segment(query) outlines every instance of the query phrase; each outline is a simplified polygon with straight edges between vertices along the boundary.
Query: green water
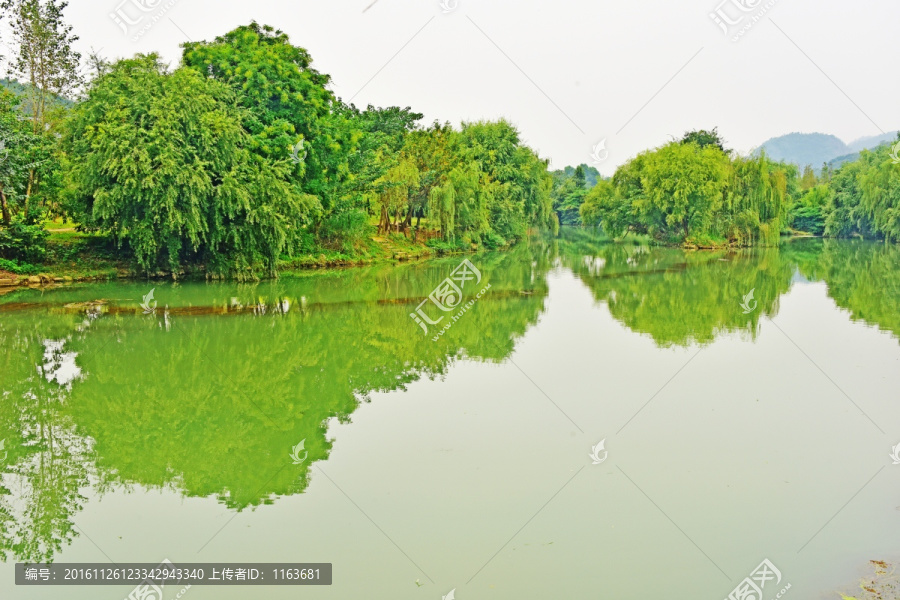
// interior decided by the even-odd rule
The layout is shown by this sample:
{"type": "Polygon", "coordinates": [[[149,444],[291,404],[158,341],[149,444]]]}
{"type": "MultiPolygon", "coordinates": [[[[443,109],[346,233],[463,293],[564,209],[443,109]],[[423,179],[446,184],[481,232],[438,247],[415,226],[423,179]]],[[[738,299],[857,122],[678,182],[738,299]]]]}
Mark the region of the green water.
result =
{"type": "Polygon", "coordinates": [[[431,318],[446,317],[426,334],[410,315],[461,262],[459,257],[419,264],[299,274],[260,284],[114,283],[16,292],[0,297],[0,437],[2,448],[0,598],[122,599],[130,587],[15,588],[12,563],[19,561],[94,562],[332,562],[334,586],[305,589],[192,587],[184,598],[440,598],[455,588],[456,599],[724,598],[766,558],[779,567],[784,581],[764,591],[767,600],[791,583],[785,599],[833,598],[835,589],[853,585],[868,559],[900,559],[900,465],[892,464],[891,451],[900,441],[900,247],[866,243],[796,240],[776,249],[739,252],[691,252],[603,243],[579,231],[567,231],[560,240],[534,239],[508,252],[468,257],[481,277],[462,288],[465,312],[443,313],[428,301],[423,309],[431,318]],[[153,288],[156,311],[145,315],[140,302],[153,288]],[[600,465],[588,455],[604,439],[600,465]]]}

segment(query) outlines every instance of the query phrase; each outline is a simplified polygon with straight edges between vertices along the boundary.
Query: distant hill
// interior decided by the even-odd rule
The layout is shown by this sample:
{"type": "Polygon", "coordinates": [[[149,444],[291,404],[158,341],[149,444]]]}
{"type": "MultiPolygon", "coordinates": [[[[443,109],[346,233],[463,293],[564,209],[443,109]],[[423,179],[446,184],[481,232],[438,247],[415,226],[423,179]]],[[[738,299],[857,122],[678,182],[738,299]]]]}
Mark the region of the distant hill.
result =
{"type": "MultiPolygon", "coordinates": [[[[17,81],[0,78],[0,86],[6,89],[16,95],[27,97],[29,88],[27,84],[23,84],[17,81]]],[[[71,108],[74,104],[74,102],[66,98],[51,94],[53,102],[66,108],[71,108]]],[[[27,112],[30,112],[27,98],[20,106],[27,112]]]]}
{"type": "MultiPolygon", "coordinates": [[[[860,158],[860,152],[855,152],[850,154],[849,154],[838,157],[831,160],[827,164],[831,170],[835,170],[839,168],[846,163],[854,162],[860,158]]],[[[820,169],[816,169],[817,173],[820,169]]]]}
{"type": "Polygon", "coordinates": [[[883,134],[861,138],[848,144],[850,150],[857,153],[864,149],[871,149],[887,142],[891,142],[892,143],[896,141],[898,131],[883,134]]]}
{"type": "Polygon", "coordinates": [[[828,166],[833,170],[838,168],[844,164],[858,160],[863,149],[872,150],[882,145],[893,145],[897,141],[896,133],[869,138],[865,138],[872,141],[882,140],[880,143],[869,146],[863,147],[859,151],[855,152],[835,158],[828,162],[828,166]]]}
{"type": "Polygon", "coordinates": [[[821,133],[792,133],[768,140],[756,151],[757,155],[763,148],[768,156],[776,160],[793,163],[801,167],[811,165],[818,168],[823,164],[837,157],[851,153],[851,149],[841,140],[835,136],[821,133]]]}
{"type": "Polygon", "coordinates": [[[832,163],[841,164],[855,160],[861,150],[874,148],[882,143],[896,139],[897,131],[884,134],[861,138],[849,144],[844,142],[835,136],[821,133],[793,133],[768,140],[753,153],[758,154],[764,148],[767,155],[774,159],[795,164],[802,168],[807,165],[812,165],[817,171],[825,163],[832,163]]]}

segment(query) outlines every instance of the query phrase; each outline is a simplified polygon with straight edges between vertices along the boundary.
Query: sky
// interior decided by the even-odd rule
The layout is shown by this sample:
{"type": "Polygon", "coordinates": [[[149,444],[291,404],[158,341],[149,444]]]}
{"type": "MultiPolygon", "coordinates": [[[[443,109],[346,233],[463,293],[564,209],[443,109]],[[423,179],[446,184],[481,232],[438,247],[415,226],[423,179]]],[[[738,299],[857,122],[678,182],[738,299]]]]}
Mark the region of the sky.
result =
{"type": "Polygon", "coordinates": [[[70,0],[66,15],[79,37],[78,48],[85,55],[92,48],[111,59],[154,50],[177,66],[182,42],[208,40],[253,20],[279,28],[312,54],[315,69],[333,76],[332,90],[344,100],[360,106],[408,106],[425,115],[425,123],[506,118],[518,127],[525,142],[551,161],[551,169],[588,162],[607,175],[637,153],[661,145],[691,129],[718,127],[728,146],[744,154],[772,137],[797,131],[834,134],[847,142],[900,128],[900,83],[899,2],[895,0],[479,0],[70,0]]]}

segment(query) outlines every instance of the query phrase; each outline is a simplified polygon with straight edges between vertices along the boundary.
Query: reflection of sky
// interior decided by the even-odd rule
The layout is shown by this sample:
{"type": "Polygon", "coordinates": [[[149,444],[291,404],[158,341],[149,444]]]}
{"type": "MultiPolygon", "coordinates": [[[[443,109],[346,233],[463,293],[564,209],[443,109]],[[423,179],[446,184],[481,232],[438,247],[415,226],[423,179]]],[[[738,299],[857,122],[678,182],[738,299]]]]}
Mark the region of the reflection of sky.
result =
{"type": "Polygon", "coordinates": [[[75,360],[77,356],[77,352],[63,352],[67,340],[51,340],[47,339],[43,343],[45,349],[44,356],[45,363],[39,368],[48,382],[55,382],[61,386],[71,387],[71,383],[81,375],[81,370],[76,364],[75,360]]]}

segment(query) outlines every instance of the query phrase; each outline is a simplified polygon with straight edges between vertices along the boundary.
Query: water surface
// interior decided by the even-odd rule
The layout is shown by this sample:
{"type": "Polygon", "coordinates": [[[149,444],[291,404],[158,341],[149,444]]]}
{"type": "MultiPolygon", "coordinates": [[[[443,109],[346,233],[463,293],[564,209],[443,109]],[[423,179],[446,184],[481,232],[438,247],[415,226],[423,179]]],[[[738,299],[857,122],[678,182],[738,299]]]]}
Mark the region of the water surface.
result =
{"type": "MultiPolygon", "coordinates": [[[[782,572],[788,599],[833,598],[836,588],[853,584],[868,559],[897,559],[900,548],[900,465],[892,465],[891,447],[900,443],[900,248],[866,243],[798,239],[776,250],[693,252],[603,243],[582,232],[568,230],[560,240],[533,239],[508,252],[470,256],[482,280],[464,289],[464,303],[491,287],[435,342],[409,316],[460,263],[459,257],[418,264],[306,273],[257,284],[205,283],[107,283],[15,292],[0,299],[0,432],[2,465],[0,597],[121,599],[128,587],[15,588],[11,563],[17,561],[96,562],[332,562],[335,585],[299,592],[315,598],[440,598],[455,587],[457,598],[723,598],[765,558],[782,572]],[[146,315],[140,303],[153,288],[156,312],[146,315]],[[600,465],[588,455],[604,439],[600,465]]],[[[247,598],[245,588],[194,587],[187,598],[247,598]]],[[[255,597],[296,598],[296,589],[256,589],[255,597]]]]}

